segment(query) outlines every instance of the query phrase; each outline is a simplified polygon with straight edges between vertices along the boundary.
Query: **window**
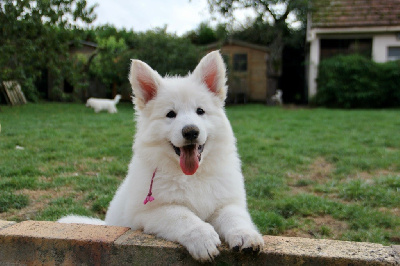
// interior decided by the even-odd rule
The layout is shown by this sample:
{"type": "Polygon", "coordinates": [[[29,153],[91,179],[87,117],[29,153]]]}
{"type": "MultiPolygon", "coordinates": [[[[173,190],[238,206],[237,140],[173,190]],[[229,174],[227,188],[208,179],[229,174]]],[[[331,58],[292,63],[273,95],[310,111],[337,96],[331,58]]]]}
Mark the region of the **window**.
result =
{"type": "Polygon", "coordinates": [[[400,60],[400,47],[388,47],[388,59],[389,61],[400,60]]]}
{"type": "Polygon", "coordinates": [[[364,39],[321,39],[321,60],[325,59],[330,58],[337,55],[358,54],[362,55],[368,58],[371,58],[372,52],[372,38],[366,38],[364,39]]]}
{"type": "Polygon", "coordinates": [[[243,72],[247,71],[247,54],[234,54],[233,61],[233,70],[235,71],[239,71],[243,72]]]}

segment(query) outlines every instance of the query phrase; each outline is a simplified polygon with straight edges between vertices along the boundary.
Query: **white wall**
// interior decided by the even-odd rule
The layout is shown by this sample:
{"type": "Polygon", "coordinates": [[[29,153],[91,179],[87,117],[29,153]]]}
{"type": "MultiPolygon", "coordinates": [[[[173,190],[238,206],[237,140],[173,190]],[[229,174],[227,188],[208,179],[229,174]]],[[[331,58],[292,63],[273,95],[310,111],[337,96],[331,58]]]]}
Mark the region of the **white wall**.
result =
{"type": "Polygon", "coordinates": [[[393,46],[395,46],[400,47],[400,40],[396,39],[396,34],[387,34],[383,35],[377,35],[373,37],[373,44],[372,59],[376,62],[380,62],[380,63],[388,61],[388,47],[393,46]]]}
{"type": "Polygon", "coordinates": [[[317,92],[317,86],[316,79],[318,75],[318,67],[320,59],[320,38],[316,38],[311,41],[310,46],[310,51],[308,79],[308,98],[310,98],[314,96],[317,92]]]}

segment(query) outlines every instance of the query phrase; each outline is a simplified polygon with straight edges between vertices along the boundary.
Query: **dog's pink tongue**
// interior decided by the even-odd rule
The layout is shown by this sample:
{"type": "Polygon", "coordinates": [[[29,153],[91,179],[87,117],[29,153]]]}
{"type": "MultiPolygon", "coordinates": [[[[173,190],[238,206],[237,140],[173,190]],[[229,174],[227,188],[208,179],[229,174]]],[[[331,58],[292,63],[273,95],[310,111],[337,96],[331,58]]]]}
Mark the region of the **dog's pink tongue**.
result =
{"type": "Polygon", "coordinates": [[[182,170],[185,175],[192,175],[197,171],[199,164],[199,155],[198,150],[196,145],[189,145],[180,148],[180,165],[182,170]]]}

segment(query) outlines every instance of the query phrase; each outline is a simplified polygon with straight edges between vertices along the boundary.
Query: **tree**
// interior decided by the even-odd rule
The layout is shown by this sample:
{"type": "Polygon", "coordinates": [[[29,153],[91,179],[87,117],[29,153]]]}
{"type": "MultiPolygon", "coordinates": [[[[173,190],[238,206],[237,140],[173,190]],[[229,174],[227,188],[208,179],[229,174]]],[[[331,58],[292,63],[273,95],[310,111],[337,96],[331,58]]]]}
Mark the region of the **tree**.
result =
{"type": "Polygon", "coordinates": [[[95,6],[88,7],[85,0],[38,0],[34,1],[30,0],[2,0],[0,4],[0,80],[8,80],[12,79],[20,82],[25,93],[30,100],[34,100],[38,98],[38,91],[35,87],[34,84],[40,77],[44,70],[48,70],[53,78],[53,86],[60,88],[65,74],[70,72],[73,65],[68,54],[70,44],[80,39],[79,31],[76,30],[79,24],[90,24],[95,18],[94,10],[95,6]]]}
{"type": "Polygon", "coordinates": [[[107,37],[104,35],[97,37],[98,50],[98,54],[90,65],[90,73],[98,79],[105,85],[109,88],[112,86],[115,91],[117,86],[123,84],[127,79],[127,73],[128,65],[123,59],[124,55],[128,50],[127,46],[124,39],[122,38],[117,39],[114,34],[107,37]]]}
{"type": "Polygon", "coordinates": [[[161,75],[185,75],[197,65],[200,54],[200,50],[196,46],[192,44],[188,38],[178,36],[166,32],[166,28],[158,28],[144,32],[135,32],[124,29],[120,30],[116,29],[109,25],[105,25],[94,29],[86,30],[86,37],[88,41],[96,41],[98,45],[98,50],[97,54],[93,59],[89,67],[89,72],[91,77],[99,81],[108,88],[112,88],[114,93],[118,92],[124,94],[131,91],[130,85],[128,80],[129,68],[132,59],[139,59],[147,63],[161,75]]]}
{"type": "Polygon", "coordinates": [[[289,15],[293,15],[301,22],[304,28],[306,21],[307,13],[309,6],[309,0],[208,0],[210,10],[218,12],[225,16],[233,16],[233,12],[238,9],[249,8],[253,8],[258,13],[258,17],[255,22],[255,26],[261,26],[268,29],[268,36],[264,36],[266,39],[271,38],[269,45],[271,53],[268,64],[269,77],[275,79],[274,83],[270,84],[270,89],[272,86],[272,95],[277,87],[276,81],[281,76],[282,68],[282,54],[285,42],[284,39],[285,32],[290,32],[289,28],[289,15]],[[264,21],[268,24],[266,27],[264,21]]]}
{"type": "Polygon", "coordinates": [[[191,43],[189,39],[184,37],[180,37],[166,32],[166,28],[156,28],[156,29],[148,31],[144,33],[138,33],[136,37],[136,44],[130,58],[136,58],[142,60],[147,63],[161,75],[186,75],[188,71],[192,71],[197,64],[199,59],[201,56],[200,49],[191,43]]]}
{"type": "Polygon", "coordinates": [[[226,24],[218,24],[215,29],[210,26],[207,22],[203,22],[199,24],[199,26],[194,30],[187,32],[184,37],[186,37],[190,39],[193,44],[198,45],[205,45],[216,42],[217,41],[226,39],[228,35],[228,32],[226,28],[226,24]]]}

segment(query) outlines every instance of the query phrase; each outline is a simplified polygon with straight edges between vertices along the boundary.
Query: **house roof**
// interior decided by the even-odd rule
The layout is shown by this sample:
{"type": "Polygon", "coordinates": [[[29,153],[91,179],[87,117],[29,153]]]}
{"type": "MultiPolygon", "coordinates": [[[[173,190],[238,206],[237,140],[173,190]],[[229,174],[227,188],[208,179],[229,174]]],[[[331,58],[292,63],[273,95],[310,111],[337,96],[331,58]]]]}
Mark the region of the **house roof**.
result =
{"type": "Polygon", "coordinates": [[[336,28],[359,27],[393,26],[400,26],[400,0],[314,0],[312,7],[313,9],[311,17],[311,28],[336,28]]]}
{"type": "Polygon", "coordinates": [[[261,51],[265,52],[269,52],[270,51],[268,47],[254,44],[238,40],[232,39],[228,39],[222,42],[217,42],[210,44],[205,47],[207,49],[218,49],[226,45],[235,45],[244,47],[261,51]]]}

